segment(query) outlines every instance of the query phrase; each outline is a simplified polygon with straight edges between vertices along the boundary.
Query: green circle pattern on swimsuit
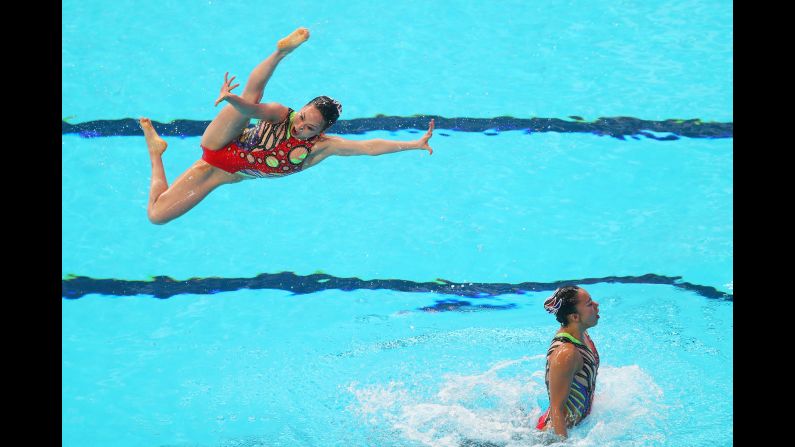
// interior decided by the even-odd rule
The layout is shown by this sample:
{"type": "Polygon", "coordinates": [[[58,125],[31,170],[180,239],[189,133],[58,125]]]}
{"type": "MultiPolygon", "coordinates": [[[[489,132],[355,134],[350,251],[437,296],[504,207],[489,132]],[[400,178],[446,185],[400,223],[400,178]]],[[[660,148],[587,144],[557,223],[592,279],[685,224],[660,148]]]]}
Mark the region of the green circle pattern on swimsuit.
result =
{"type": "Polygon", "coordinates": [[[308,152],[305,146],[295,146],[290,152],[288,156],[292,164],[300,164],[307,156],[308,152]]]}

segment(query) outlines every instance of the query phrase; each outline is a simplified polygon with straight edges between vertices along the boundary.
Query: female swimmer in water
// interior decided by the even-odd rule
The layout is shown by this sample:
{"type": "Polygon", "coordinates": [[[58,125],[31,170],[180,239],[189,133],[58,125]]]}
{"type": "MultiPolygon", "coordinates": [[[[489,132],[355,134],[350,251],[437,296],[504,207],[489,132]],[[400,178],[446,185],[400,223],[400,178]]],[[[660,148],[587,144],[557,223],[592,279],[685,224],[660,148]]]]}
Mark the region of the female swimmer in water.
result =
{"type": "Polygon", "coordinates": [[[427,144],[433,133],[434,121],[430,120],[428,132],[420,139],[413,141],[394,141],[379,139],[352,141],[323,133],[339,118],[342,107],[337,101],[326,96],[316,97],[297,112],[279,103],[260,103],[266,84],[280,61],[309,38],[309,31],[305,28],[299,28],[278,42],[276,51],[252,70],[241,97],[230,92],[240,84],[231,85],[235,78],[226,76],[215,106],[224,101],[228,103],[207,127],[201,141],[203,156],[169,186],[166,179],[162,160],[167,144],[156,132],[149,118],[140,119],[152,163],[152,176],[147,211],[149,220],[155,224],[164,224],[186,213],[218,186],[252,178],[286,176],[316,165],[331,155],[378,155],[414,149],[426,150],[432,155],[432,148],[427,144]],[[251,117],[259,120],[254,127],[247,128],[251,117]]]}

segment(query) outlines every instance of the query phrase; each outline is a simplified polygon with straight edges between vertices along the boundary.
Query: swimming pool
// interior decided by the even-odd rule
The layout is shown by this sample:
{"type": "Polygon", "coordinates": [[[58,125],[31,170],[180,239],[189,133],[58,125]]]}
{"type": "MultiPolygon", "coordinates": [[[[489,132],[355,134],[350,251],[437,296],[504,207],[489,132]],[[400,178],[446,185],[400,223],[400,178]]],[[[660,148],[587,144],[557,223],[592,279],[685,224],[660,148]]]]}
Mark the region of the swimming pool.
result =
{"type": "Polygon", "coordinates": [[[419,2],[406,2],[404,11],[362,2],[295,2],[294,11],[275,13],[252,2],[121,2],[63,3],[63,75],[62,416],[64,445],[254,446],[259,445],[537,445],[541,441],[528,422],[546,406],[542,358],[556,325],[540,304],[558,283],[582,283],[601,304],[602,321],[590,331],[603,357],[594,412],[567,442],[573,445],[731,445],[733,412],[732,133],[732,4],[713,2],[500,3],[500,8],[450,1],[431,9],[419,2]],[[226,70],[243,78],[281,36],[301,25],[311,28],[313,38],[279,67],[265,91],[268,99],[295,107],[322,93],[340,99],[345,109],[335,129],[348,138],[415,138],[414,115],[438,116],[433,157],[414,152],[329,160],[309,172],[274,181],[260,180],[222,187],[186,215],[161,228],[146,221],[149,167],[144,140],[120,119],[148,116],[172,132],[164,161],[170,181],[200,156],[198,129],[217,112],[211,105],[226,70]],[[217,17],[256,17],[250,26],[230,26],[217,17]]]}

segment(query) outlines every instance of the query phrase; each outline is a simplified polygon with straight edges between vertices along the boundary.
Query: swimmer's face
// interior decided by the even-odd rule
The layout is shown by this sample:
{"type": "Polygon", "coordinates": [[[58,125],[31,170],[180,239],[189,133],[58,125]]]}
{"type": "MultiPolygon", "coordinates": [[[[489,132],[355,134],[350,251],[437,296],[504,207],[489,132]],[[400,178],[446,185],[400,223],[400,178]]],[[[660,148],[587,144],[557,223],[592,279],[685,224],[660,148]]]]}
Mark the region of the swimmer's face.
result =
{"type": "Polygon", "coordinates": [[[302,140],[308,139],[320,134],[326,124],[319,110],[314,105],[307,105],[298,111],[293,121],[293,126],[291,130],[292,135],[302,140]]]}
{"type": "Polygon", "coordinates": [[[577,314],[584,328],[592,327],[598,324],[599,316],[599,304],[591,298],[590,294],[586,290],[581,288],[578,292],[577,304],[576,306],[577,314]]]}

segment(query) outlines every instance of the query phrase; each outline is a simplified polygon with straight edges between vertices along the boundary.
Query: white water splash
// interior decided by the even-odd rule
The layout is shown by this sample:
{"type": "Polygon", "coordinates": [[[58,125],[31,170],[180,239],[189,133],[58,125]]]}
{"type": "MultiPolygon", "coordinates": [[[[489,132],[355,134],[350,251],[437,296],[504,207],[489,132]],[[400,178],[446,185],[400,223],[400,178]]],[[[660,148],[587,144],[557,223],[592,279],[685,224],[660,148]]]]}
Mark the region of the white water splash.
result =
{"type": "Polygon", "coordinates": [[[648,374],[637,366],[615,367],[601,366],[599,373],[593,411],[583,423],[571,430],[565,443],[556,442],[552,434],[535,430],[536,421],[544,409],[537,402],[546,402],[546,391],[543,380],[543,371],[528,371],[525,362],[532,361],[536,366],[540,356],[498,362],[481,374],[467,375],[447,374],[433,396],[421,396],[421,391],[402,382],[360,387],[354,382],[348,389],[355,397],[355,403],[349,408],[374,430],[397,436],[393,441],[409,445],[436,447],[486,446],[491,447],[521,447],[544,445],[589,446],[635,446],[664,445],[665,436],[659,425],[667,416],[661,403],[662,391],[648,374]]]}

